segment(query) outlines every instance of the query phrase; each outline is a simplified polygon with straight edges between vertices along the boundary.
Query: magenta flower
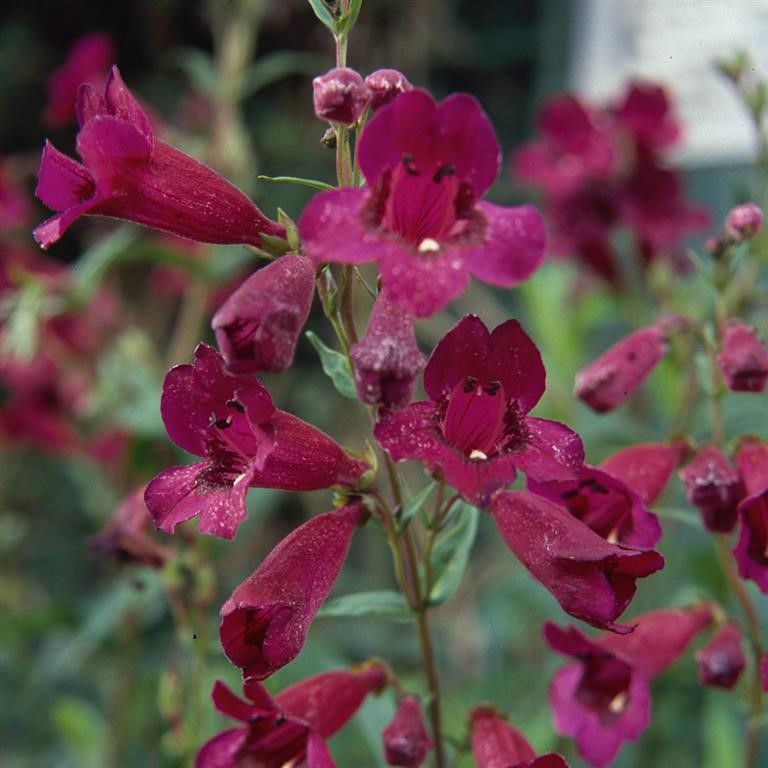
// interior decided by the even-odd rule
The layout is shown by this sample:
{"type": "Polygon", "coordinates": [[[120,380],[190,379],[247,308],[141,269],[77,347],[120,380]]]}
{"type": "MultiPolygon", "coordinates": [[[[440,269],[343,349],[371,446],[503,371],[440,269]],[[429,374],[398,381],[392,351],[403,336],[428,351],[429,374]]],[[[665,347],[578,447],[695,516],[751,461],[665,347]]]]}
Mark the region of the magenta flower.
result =
{"type": "Polygon", "coordinates": [[[574,738],[580,754],[589,763],[597,768],[609,765],[614,759],[624,741],[636,741],[649,725],[651,704],[649,682],[681,656],[697,633],[711,622],[711,612],[706,606],[687,610],[659,610],[636,617],[634,631],[625,635],[606,634],[594,640],[588,638],[575,628],[562,629],[549,622],[544,627],[545,638],[552,649],[576,661],[557,671],[550,686],[550,700],[556,731],[574,738]]]}
{"type": "Polygon", "coordinates": [[[280,372],[292,365],[298,337],[308,317],[314,293],[315,270],[312,261],[304,256],[286,255],[260,269],[243,282],[230,296],[214,315],[212,325],[218,345],[227,364],[227,368],[231,373],[280,372]]]}
{"type": "Polygon", "coordinates": [[[739,243],[751,238],[762,229],[764,221],[763,211],[757,204],[749,202],[737,206],[730,210],[726,218],[724,226],[724,236],[732,243],[739,243]]]}
{"type": "Polygon", "coordinates": [[[368,466],[349,458],[342,448],[328,436],[294,416],[276,409],[267,390],[254,377],[226,374],[223,358],[211,347],[200,343],[195,352],[195,363],[176,366],[166,375],[161,400],[161,413],[170,437],[180,448],[203,458],[203,462],[166,469],[148,485],[145,500],[159,528],[171,534],[179,523],[199,515],[201,532],[231,539],[246,515],[245,500],[248,487],[264,487],[295,491],[312,490],[338,485],[352,485],[368,466]]]}
{"type": "Polygon", "coordinates": [[[425,357],[418,347],[415,335],[412,317],[399,305],[392,302],[385,293],[380,293],[374,305],[364,337],[350,349],[357,392],[362,402],[387,408],[400,408],[408,404],[412,397],[418,375],[424,366],[425,357]]]}
{"type": "Polygon", "coordinates": [[[564,759],[559,755],[551,753],[538,757],[523,735],[492,708],[488,706],[480,706],[473,709],[470,714],[470,740],[476,768],[569,768],[564,759]]]}
{"type": "Polygon", "coordinates": [[[216,682],[212,695],[214,704],[219,711],[245,724],[212,737],[201,749],[196,760],[196,768],[244,768],[251,765],[278,768],[288,765],[304,766],[308,768],[333,768],[334,764],[325,741],[345,725],[357,711],[368,694],[380,692],[387,685],[387,674],[382,665],[367,663],[355,668],[331,671],[299,682],[282,691],[273,698],[260,683],[252,679],[244,680],[244,692],[248,701],[241,700],[221,682],[216,682]]]}
{"type": "Polygon", "coordinates": [[[354,530],[369,516],[363,506],[357,502],[313,518],[292,532],[275,547],[255,572],[236,588],[221,610],[220,639],[225,652],[232,662],[243,669],[243,676],[264,679],[295,658],[303,647],[312,620],[329,593],[343,565],[354,530]]]}
{"type": "Polygon", "coordinates": [[[82,85],[78,95],[77,111],[80,128],[77,138],[77,150],[85,163],[81,165],[47,143],[42,156],[36,193],[41,202],[58,213],[34,229],[35,240],[45,249],[56,242],[77,219],[84,215],[100,215],[127,220],[193,240],[216,243],[242,243],[260,246],[262,234],[284,236],[285,228],[265,217],[247,196],[208,167],[155,137],[147,116],[125,85],[115,66],[107,83],[104,99],[91,85],[82,85]]]}
{"type": "Polygon", "coordinates": [[[368,86],[359,73],[352,69],[345,67],[337,67],[313,79],[313,103],[316,116],[321,119],[346,125],[354,124],[361,116],[371,100],[371,92],[368,86]]]}
{"type": "Polygon", "coordinates": [[[743,487],[738,473],[720,449],[715,446],[708,446],[698,451],[691,462],[678,474],[685,485],[688,501],[700,511],[704,523],[708,530],[720,532],[730,532],[735,527],[737,518],[737,508],[744,495],[743,487]]]}
{"type": "Polygon", "coordinates": [[[755,440],[742,442],[736,458],[739,475],[744,485],[746,498],[741,501],[738,507],[740,526],[738,543],[733,551],[738,565],[739,574],[743,579],[753,579],[763,593],[768,594],[768,445],[755,440]]]}
{"type": "Polygon", "coordinates": [[[612,410],[622,404],[646,379],[667,352],[665,334],[660,325],[655,325],[633,332],[612,346],[590,364],[577,373],[575,381],[575,394],[596,412],[600,413],[612,410]]]}
{"type": "Polygon", "coordinates": [[[310,202],[298,222],[305,252],[317,261],[355,264],[378,261],[382,280],[390,298],[418,317],[434,314],[465,289],[470,274],[484,282],[508,288],[530,277],[542,260],[545,234],[541,217],[532,206],[505,208],[479,200],[499,173],[500,149],[488,118],[471,95],[456,94],[438,104],[424,91],[413,89],[379,110],[367,125],[359,142],[358,157],[368,188],[351,188],[321,193],[310,202]]]}
{"type": "Polygon", "coordinates": [[[738,322],[729,322],[723,333],[722,350],[717,356],[717,363],[730,390],[742,392],[764,392],[768,378],[768,350],[758,336],[754,327],[738,322]]]}
{"type": "Polygon", "coordinates": [[[615,116],[618,124],[632,136],[634,140],[648,148],[661,149],[678,143],[681,136],[681,126],[674,112],[667,92],[660,86],[654,83],[637,81],[630,83],[621,103],[615,110],[615,116]]]}
{"type": "Polygon", "coordinates": [[[713,686],[730,690],[735,686],[745,666],[745,659],[742,647],[741,634],[737,627],[732,622],[721,627],[707,645],[695,654],[698,669],[699,679],[702,685],[713,686]]]}
{"type": "Polygon", "coordinates": [[[458,322],[435,347],[424,372],[424,387],[431,400],[414,403],[399,411],[384,414],[374,429],[374,436],[395,460],[416,459],[425,462],[431,472],[438,472],[470,502],[481,507],[487,505],[493,493],[511,482],[518,468],[536,481],[575,479],[583,460],[583,447],[578,435],[560,423],[526,416],[543,394],[545,387],[545,371],[537,348],[515,320],[506,321],[491,333],[476,315],[468,315],[458,322]]]}
{"type": "Polygon", "coordinates": [[[382,730],[382,737],[386,761],[388,765],[406,768],[419,768],[423,763],[427,754],[433,745],[424,723],[421,706],[418,699],[412,695],[406,695],[400,701],[392,721],[382,730]]]}
{"type": "Polygon", "coordinates": [[[637,580],[663,568],[664,561],[660,554],[652,550],[632,548],[608,542],[567,511],[564,507],[527,491],[502,492],[493,499],[490,512],[505,543],[535,578],[547,588],[567,613],[592,625],[619,633],[631,632],[631,627],[615,623],[634,596],[637,580]]]}
{"type": "Polygon", "coordinates": [[[365,78],[365,82],[370,90],[371,95],[370,108],[374,113],[403,93],[413,90],[413,86],[400,71],[393,69],[380,69],[371,73],[365,78]]]}

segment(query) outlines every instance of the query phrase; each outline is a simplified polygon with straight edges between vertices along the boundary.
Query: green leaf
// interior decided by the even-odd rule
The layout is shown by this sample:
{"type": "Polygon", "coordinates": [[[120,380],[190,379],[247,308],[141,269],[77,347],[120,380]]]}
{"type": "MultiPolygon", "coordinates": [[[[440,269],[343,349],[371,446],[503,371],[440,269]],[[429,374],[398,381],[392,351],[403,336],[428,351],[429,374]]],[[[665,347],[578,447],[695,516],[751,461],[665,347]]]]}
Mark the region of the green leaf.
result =
{"type": "Polygon", "coordinates": [[[335,33],[336,25],[336,20],[328,7],[323,0],[308,0],[309,3],[318,19],[333,33],[335,33]]]}
{"type": "Polygon", "coordinates": [[[362,4],[362,0],[350,0],[349,8],[346,14],[337,21],[335,28],[335,34],[338,36],[348,36],[357,21],[362,4]]]}
{"type": "Polygon", "coordinates": [[[308,330],[305,335],[318,352],[323,370],[333,383],[338,392],[349,399],[357,399],[352,370],[349,361],[346,356],[324,344],[316,334],[308,330]]]}
{"type": "Polygon", "coordinates": [[[314,54],[297,51],[278,51],[258,58],[245,74],[241,98],[245,98],[273,83],[293,74],[311,74],[322,69],[320,62],[320,57],[314,54]]]}
{"type": "Polygon", "coordinates": [[[454,507],[454,513],[459,512],[457,523],[438,541],[433,550],[432,561],[433,584],[429,596],[430,605],[439,605],[445,602],[458,590],[465,572],[469,556],[477,531],[479,513],[477,509],[464,502],[459,502],[454,507]]]}
{"type": "Polygon", "coordinates": [[[265,181],[284,182],[302,185],[317,189],[323,191],[327,191],[337,189],[334,186],[322,181],[291,176],[276,176],[258,175],[257,180],[265,181]]]}
{"type": "Polygon", "coordinates": [[[45,286],[37,280],[30,280],[21,286],[16,292],[3,301],[0,310],[0,317],[5,321],[6,333],[0,345],[0,352],[5,356],[22,360],[31,360],[37,351],[40,323],[44,318],[45,286]]]}
{"type": "Polygon", "coordinates": [[[211,56],[198,48],[182,47],[170,52],[178,65],[185,73],[194,87],[206,94],[216,94],[218,79],[215,65],[211,56]]]}
{"type": "Polygon", "coordinates": [[[75,300],[81,303],[86,303],[97,289],[106,270],[123,256],[139,237],[138,231],[132,225],[122,225],[105,237],[99,239],[95,245],[87,249],[73,266],[73,270],[76,278],[75,300]]]}
{"type": "Polygon", "coordinates": [[[392,590],[372,590],[343,596],[327,601],[316,615],[320,617],[353,617],[372,616],[390,619],[396,621],[411,621],[413,616],[403,596],[399,593],[392,590]]]}
{"type": "Polygon", "coordinates": [[[436,483],[432,482],[424,488],[409,501],[405,505],[400,514],[398,519],[400,531],[404,530],[408,525],[410,521],[418,512],[436,487],[436,483]]]}
{"type": "Polygon", "coordinates": [[[52,711],[53,721],[62,741],[76,764],[82,768],[96,768],[107,761],[107,722],[97,708],[88,702],[69,696],[64,696],[55,701],[52,711]]]}

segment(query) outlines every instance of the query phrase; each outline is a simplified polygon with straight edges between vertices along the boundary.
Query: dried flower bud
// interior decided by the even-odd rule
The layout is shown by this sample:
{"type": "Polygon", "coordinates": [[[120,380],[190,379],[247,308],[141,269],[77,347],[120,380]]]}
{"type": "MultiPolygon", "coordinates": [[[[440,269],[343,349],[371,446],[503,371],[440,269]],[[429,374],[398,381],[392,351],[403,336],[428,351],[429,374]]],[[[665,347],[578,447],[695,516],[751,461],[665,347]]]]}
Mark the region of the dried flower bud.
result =
{"type": "Polygon", "coordinates": [[[733,242],[739,243],[751,238],[762,229],[763,223],[763,213],[759,206],[754,203],[750,202],[735,207],[727,214],[724,227],[724,232],[727,238],[733,242]]]}
{"type": "Polygon", "coordinates": [[[359,73],[349,68],[333,68],[323,75],[316,77],[313,81],[313,98],[315,113],[318,118],[347,125],[351,125],[358,120],[369,103],[371,98],[371,91],[359,73]]]}
{"type": "Polygon", "coordinates": [[[711,531],[728,532],[734,528],[736,521],[738,504],[743,495],[742,483],[736,470],[721,451],[717,447],[709,446],[700,450],[689,465],[679,472],[680,476],[686,487],[687,498],[691,504],[699,509],[706,527],[711,531]]]}
{"type": "Polygon", "coordinates": [[[427,753],[433,746],[424,724],[420,703],[415,696],[407,695],[400,702],[393,719],[382,732],[385,755],[387,764],[393,766],[400,766],[404,768],[417,768],[422,765],[427,753]]]}
{"type": "Polygon", "coordinates": [[[732,624],[725,624],[703,649],[698,651],[695,655],[698,666],[699,679],[702,685],[720,687],[728,690],[732,689],[738,680],[745,666],[745,659],[742,648],[740,631],[732,624]]]}
{"type": "Polygon", "coordinates": [[[726,327],[723,338],[723,350],[717,357],[717,361],[729,389],[733,391],[750,392],[764,392],[768,378],[768,350],[757,335],[755,328],[739,322],[732,322],[726,327]]]}
{"type": "Polygon", "coordinates": [[[374,112],[389,103],[401,94],[412,90],[413,86],[402,73],[394,69],[379,69],[370,74],[364,79],[371,92],[370,108],[374,112]]]}

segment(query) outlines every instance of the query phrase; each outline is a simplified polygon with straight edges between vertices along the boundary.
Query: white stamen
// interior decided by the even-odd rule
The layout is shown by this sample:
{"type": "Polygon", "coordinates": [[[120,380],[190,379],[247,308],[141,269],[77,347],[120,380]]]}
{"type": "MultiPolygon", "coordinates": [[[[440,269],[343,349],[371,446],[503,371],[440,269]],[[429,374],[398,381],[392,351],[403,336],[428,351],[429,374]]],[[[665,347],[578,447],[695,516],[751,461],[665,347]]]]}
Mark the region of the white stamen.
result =
{"type": "Polygon", "coordinates": [[[608,705],[608,708],[612,713],[617,714],[624,710],[628,701],[628,695],[626,691],[622,691],[615,696],[608,705]]]}
{"type": "Polygon", "coordinates": [[[618,544],[618,531],[614,528],[610,532],[606,538],[607,542],[611,544],[618,544]]]}
{"type": "Polygon", "coordinates": [[[475,460],[485,460],[488,458],[485,453],[478,449],[474,449],[469,453],[469,458],[475,460]]]}
{"type": "Polygon", "coordinates": [[[434,239],[429,237],[422,240],[418,247],[418,253],[436,252],[440,250],[440,244],[434,239]]]}

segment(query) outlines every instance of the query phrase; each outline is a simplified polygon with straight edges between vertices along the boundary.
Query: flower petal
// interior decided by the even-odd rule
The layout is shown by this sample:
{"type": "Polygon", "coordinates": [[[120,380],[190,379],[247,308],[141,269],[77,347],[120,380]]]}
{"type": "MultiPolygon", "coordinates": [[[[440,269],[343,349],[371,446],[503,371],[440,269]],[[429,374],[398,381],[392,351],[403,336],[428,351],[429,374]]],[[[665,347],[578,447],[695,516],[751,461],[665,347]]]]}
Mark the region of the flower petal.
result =
{"type": "Polygon", "coordinates": [[[514,452],[515,461],[519,469],[535,481],[545,482],[552,480],[571,480],[576,478],[583,464],[584,450],[581,439],[577,433],[559,422],[543,419],[528,417],[524,421],[529,436],[521,449],[514,452]]]}

